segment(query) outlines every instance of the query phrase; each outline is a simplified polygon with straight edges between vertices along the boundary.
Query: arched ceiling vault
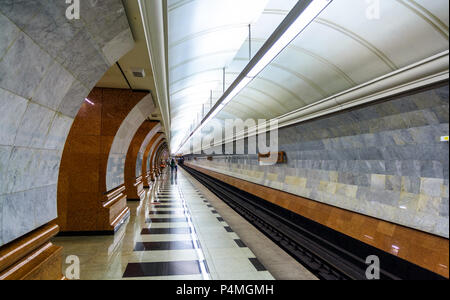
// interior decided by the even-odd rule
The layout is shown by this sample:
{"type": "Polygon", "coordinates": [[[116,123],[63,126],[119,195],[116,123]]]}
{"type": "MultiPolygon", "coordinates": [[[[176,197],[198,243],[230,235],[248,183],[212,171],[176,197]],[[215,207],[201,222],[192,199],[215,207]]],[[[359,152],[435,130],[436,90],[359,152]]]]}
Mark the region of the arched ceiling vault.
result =
{"type": "MultiPolygon", "coordinates": [[[[217,118],[275,118],[395,71],[448,50],[449,33],[448,0],[385,0],[380,2],[379,15],[372,19],[368,14],[369,4],[362,0],[334,0],[278,57],[235,97],[217,118]]],[[[214,103],[220,98],[223,87],[223,68],[225,68],[225,89],[229,86],[249,62],[249,48],[251,43],[251,54],[255,55],[297,2],[296,0],[250,0],[246,1],[198,0],[168,0],[169,44],[168,52],[172,121],[172,128],[177,130],[171,140],[179,142],[189,135],[191,126],[204,106],[210,108],[210,95],[212,90],[214,103]],[[251,40],[248,35],[248,24],[251,24],[251,40]]]]}

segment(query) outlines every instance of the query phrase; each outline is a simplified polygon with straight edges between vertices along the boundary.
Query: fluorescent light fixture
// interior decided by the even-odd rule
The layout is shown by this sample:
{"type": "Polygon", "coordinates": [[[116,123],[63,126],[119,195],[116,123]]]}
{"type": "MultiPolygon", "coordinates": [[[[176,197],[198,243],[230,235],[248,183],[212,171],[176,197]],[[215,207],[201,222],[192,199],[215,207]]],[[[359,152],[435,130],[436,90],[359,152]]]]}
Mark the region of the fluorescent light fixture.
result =
{"type": "MultiPolygon", "coordinates": [[[[333,0],[313,0],[305,7],[305,1],[299,1],[280,26],[268,40],[271,44],[267,50],[263,46],[260,51],[265,51],[255,64],[252,60],[234,83],[231,91],[226,91],[213,109],[196,129],[186,138],[177,151],[178,152],[195,133],[200,130],[212,119],[231,101],[263,70],[303,31],[333,0]],[[275,34],[276,41],[270,41],[275,34]],[[251,66],[252,62],[255,65],[251,66]],[[280,32],[282,32],[279,37],[280,32]]],[[[258,56],[259,52],[255,57],[255,60],[258,56]]]]}
{"type": "Polygon", "coordinates": [[[85,98],[85,101],[91,105],[96,105],[94,103],[87,98],[85,98]]]}
{"type": "Polygon", "coordinates": [[[297,37],[331,2],[333,0],[315,0],[308,5],[308,6],[297,18],[288,28],[278,40],[272,46],[258,62],[249,72],[246,76],[253,78],[255,77],[269,64],[297,37]]]}
{"type": "Polygon", "coordinates": [[[239,83],[226,97],[226,98],[221,101],[221,105],[218,107],[222,106],[222,108],[224,107],[236,96],[254,79],[249,77],[244,77],[239,83]]]}

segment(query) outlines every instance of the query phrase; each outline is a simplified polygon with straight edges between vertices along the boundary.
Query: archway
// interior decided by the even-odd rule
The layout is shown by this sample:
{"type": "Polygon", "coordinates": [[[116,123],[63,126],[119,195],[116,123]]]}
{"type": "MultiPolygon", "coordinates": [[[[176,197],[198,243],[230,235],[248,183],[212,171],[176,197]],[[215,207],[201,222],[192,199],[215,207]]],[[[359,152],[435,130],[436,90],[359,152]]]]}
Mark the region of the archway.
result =
{"type": "MultiPolygon", "coordinates": [[[[57,217],[57,186],[61,159],[65,143],[75,117],[89,92],[106,71],[122,56],[134,47],[134,42],[122,3],[115,0],[92,2],[83,2],[81,20],[69,20],[65,17],[66,5],[64,1],[39,1],[25,0],[0,2],[0,76],[0,111],[4,117],[0,121],[1,130],[0,137],[0,207],[2,219],[0,223],[0,243],[2,256],[15,253],[8,261],[0,266],[0,277],[8,268],[12,268],[22,261],[29,262],[21,265],[21,278],[61,278],[61,249],[51,244],[48,240],[58,232],[58,226],[49,223],[57,217]],[[47,270],[45,274],[31,268],[34,263],[47,270]],[[22,247],[26,243],[29,247],[22,247]]],[[[19,273],[8,273],[9,279],[19,273]]]]}

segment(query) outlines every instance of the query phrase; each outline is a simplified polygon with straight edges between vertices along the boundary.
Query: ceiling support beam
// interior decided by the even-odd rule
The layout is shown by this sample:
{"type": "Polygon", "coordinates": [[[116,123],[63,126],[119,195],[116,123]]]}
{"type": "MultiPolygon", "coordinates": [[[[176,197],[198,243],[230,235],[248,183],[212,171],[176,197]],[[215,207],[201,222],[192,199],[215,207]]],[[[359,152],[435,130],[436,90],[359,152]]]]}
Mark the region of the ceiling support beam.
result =
{"type": "Polygon", "coordinates": [[[157,100],[162,114],[162,122],[164,126],[164,130],[169,141],[171,136],[170,127],[171,129],[170,110],[168,84],[168,76],[166,44],[166,35],[165,31],[166,27],[164,13],[164,1],[154,1],[138,0],[140,10],[150,59],[156,87],[157,100]]]}

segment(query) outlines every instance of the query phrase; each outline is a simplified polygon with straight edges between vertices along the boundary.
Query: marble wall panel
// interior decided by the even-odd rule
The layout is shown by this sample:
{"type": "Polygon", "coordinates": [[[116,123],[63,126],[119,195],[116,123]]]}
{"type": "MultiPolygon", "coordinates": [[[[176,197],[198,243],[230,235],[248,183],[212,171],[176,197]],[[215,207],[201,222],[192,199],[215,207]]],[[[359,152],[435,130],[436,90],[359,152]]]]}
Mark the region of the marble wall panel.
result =
{"type": "MultiPolygon", "coordinates": [[[[214,171],[198,166],[198,162],[189,160],[184,163],[197,170],[229,184],[241,190],[248,192],[279,206],[288,209],[309,219],[389,253],[449,278],[449,262],[448,239],[388,222],[368,216],[362,213],[358,214],[358,210],[367,211],[367,206],[373,205],[368,202],[358,201],[354,211],[344,210],[334,206],[295,195],[286,191],[282,191],[278,188],[271,189],[270,187],[253,183],[247,180],[242,180],[234,175],[226,175],[227,171],[214,171]]],[[[419,215],[414,217],[425,228],[430,225],[430,221],[419,215]]],[[[331,196],[330,194],[314,191],[310,194],[317,197],[331,196]]],[[[352,202],[343,196],[335,195],[333,200],[352,202]]],[[[411,217],[407,211],[398,211],[399,218],[403,218],[402,214],[411,217]]],[[[392,213],[387,209],[386,214],[392,213]]]]}
{"type": "Polygon", "coordinates": [[[121,1],[119,0],[112,0],[110,1],[85,1],[81,7],[81,18],[86,22],[88,30],[92,33],[95,38],[97,44],[102,47],[110,41],[117,37],[120,33],[129,28],[128,20],[123,17],[125,11],[121,1]]]}
{"type": "Polygon", "coordinates": [[[81,106],[84,102],[89,93],[88,89],[77,80],[72,83],[72,84],[62,101],[57,111],[61,113],[72,118],[75,118],[81,106]]]}
{"type": "Polygon", "coordinates": [[[2,204],[3,213],[2,220],[2,226],[3,240],[8,241],[24,234],[49,222],[48,221],[56,218],[57,214],[56,202],[47,200],[56,198],[56,183],[55,185],[45,186],[20,192],[0,196],[2,204]],[[24,219],[23,215],[29,216],[24,219]]]}
{"type": "Polygon", "coordinates": [[[0,213],[0,246],[13,240],[56,217],[56,186],[62,151],[73,121],[90,90],[113,63],[133,47],[134,42],[121,1],[117,0],[92,1],[82,1],[82,8],[88,2],[94,5],[89,13],[83,12],[80,20],[69,20],[65,18],[66,2],[58,0],[41,1],[27,0],[0,0],[0,113],[2,117],[0,121],[0,196],[1,200],[0,213]],[[101,11],[108,15],[109,25],[101,24],[103,16],[97,13],[101,11]],[[95,32],[89,29],[95,28],[95,32]],[[114,51],[109,48],[115,47],[114,51]]]}
{"type": "Polygon", "coordinates": [[[45,149],[58,150],[62,150],[64,146],[67,136],[73,123],[73,119],[67,116],[57,113],[54,118],[45,142],[44,147],[45,149]]]}
{"type": "Polygon", "coordinates": [[[119,59],[123,54],[128,52],[133,49],[134,43],[130,36],[132,36],[130,29],[123,30],[123,32],[107,43],[105,45],[102,49],[107,61],[111,64],[119,60],[119,59]]]}
{"type": "Polygon", "coordinates": [[[35,1],[39,7],[35,7],[34,15],[26,24],[23,28],[24,32],[47,52],[59,62],[62,63],[66,55],[67,45],[74,44],[74,39],[77,34],[85,25],[79,20],[68,20],[65,15],[67,6],[64,1],[51,0],[49,1],[35,1]]]}
{"type": "Polygon", "coordinates": [[[18,27],[23,30],[31,21],[35,17],[39,14],[42,8],[41,1],[19,0],[2,0],[0,3],[0,9],[1,13],[5,15],[18,27]]]}
{"type": "Polygon", "coordinates": [[[35,103],[30,102],[27,107],[26,111],[21,121],[20,127],[16,135],[15,142],[15,146],[26,147],[39,148],[43,148],[48,133],[53,119],[55,115],[55,111],[49,109],[45,107],[35,103]]]}
{"type": "Polygon", "coordinates": [[[13,144],[19,127],[24,114],[27,108],[28,101],[26,99],[11,93],[5,90],[0,88],[0,115],[2,116],[0,119],[0,145],[11,145],[13,144]]]}
{"type": "Polygon", "coordinates": [[[4,146],[0,145],[0,195],[2,195],[6,193],[6,183],[8,176],[7,172],[8,164],[10,159],[12,148],[11,146],[4,146]]]}
{"type": "Polygon", "coordinates": [[[0,14],[0,28],[2,28],[3,33],[0,37],[0,59],[3,57],[6,52],[6,51],[12,43],[17,37],[19,33],[19,28],[14,24],[7,19],[4,15],[0,14]]]}
{"type": "Polygon", "coordinates": [[[124,182],[124,162],[130,145],[133,138],[140,126],[145,120],[149,116],[156,110],[151,94],[149,94],[141,100],[127,116],[121,125],[115,137],[109,154],[106,181],[107,189],[111,190],[123,184],[124,182]]]}
{"type": "Polygon", "coordinates": [[[34,101],[46,107],[56,111],[75,80],[75,78],[65,69],[58,63],[54,63],[49,69],[47,73],[40,84],[33,98],[34,101]]]}
{"type": "Polygon", "coordinates": [[[2,229],[4,242],[10,241],[19,236],[21,236],[35,229],[34,224],[34,219],[33,200],[30,196],[34,193],[30,190],[25,192],[12,193],[0,196],[0,197],[4,197],[3,204],[3,218],[2,229]]]}
{"type": "Polygon", "coordinates": [[[161,129],[161,124],[158,124],[150,131],[142,143],[137,157],[136,168],[136,173],[135,171],[136,178],[142,175],[147,175],[142,173],[144,156],[145,152],[149,145],[151,141],[161,129]]]}
{"type": "Polygon", "coordinates": [[[86,86],[89,90],[93,88],[99,79],[108,70],[110,66],[96,45],[87,29],[81,29],[75,36],[71,44],[67,44],[65,49],[63,50],[64,56],[63,66],[71,71],[78,80],[86,86]]]}
{"type": "Polygon", "coordinates": [[[152,135],[156,133],[154,129],[161,125],[157,122],[146,120],[141,125],[136,132],[129,146],[125,162],[124,175],[124,180],[128,199],[139,199],[142,191],[142,188],[139,184],[136,188],[137,179],[140,175],[141,177],[142,166],[141,162],[143,157],[143,154],[139,152],[142,147],[143,142],[145,141],[148,135],[152,135]],[[136,174],[138,167],[139,164],[139,173],[137,177],[136,174]]]}
{"type": "Polygon", "coordinates": [[[165,137],[165,135],[160,135],[155,141],[152,146],[148,156],[147,162],[147,170],[152,170],[152,167],[154,167],[153,161],[155,153],[157,149],[157,146],[159,146],[161,142],[165,137]]]}
{"type": "Polygon", "coordinates": [[[224,174],[288,192],[293,194],[395,223],[449,238],[448,200],[449,148],[448,143],[440,142],[440,137],[448,135],[449,131],[448,116],[449,108],[448,85],[397,97],[390,100],[281,129],[279,133],[280,150],[286,152],[288,160],[287,164],[268,167],[257,167],[257,158],[248,155],[230,156],[232,158],[216,157],[212,162],[204,159],[191,160],[191,163],[224,174]]]}
{"type": "Polygon", "coordinates": [[[22,31],[18,37],[0,62],[0,87],[28,99],[32,97],[42,78],[49,68],[52,61],[51,57],[46,53],[26,35],[22,31]]]}
{"type": "MultiPolygon", "coordinates": [[[[0,225],[3,229],[3,204],[5,200],[4,199],[6,198],[5,195],[0,195],[0,225]]],[[[4,244],[3,243],[3,230],[0,230],[0,245],[4,244]]],[[[0,176],[1,177],[1,174],[0,176]]],[[[0,179],[1,181],[1,178],[0,179]]]]}
{"type": "Polygon", "coordinates": [[[149,160],[151,155],[151,151],[155,144],[155,141],[163,134],[161,133],[156,133],[148,143],[146,148],[144,152],[142,164],[142,169],[141,173],[143,174],[143,181],[144,187],[150,186],[150,181],[154,180],[154,177],[149,168],[149,160]],[[149,175],[149,177],[146,176],[149,175]]]}

